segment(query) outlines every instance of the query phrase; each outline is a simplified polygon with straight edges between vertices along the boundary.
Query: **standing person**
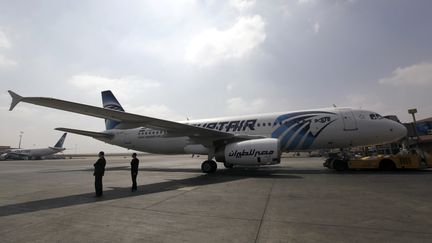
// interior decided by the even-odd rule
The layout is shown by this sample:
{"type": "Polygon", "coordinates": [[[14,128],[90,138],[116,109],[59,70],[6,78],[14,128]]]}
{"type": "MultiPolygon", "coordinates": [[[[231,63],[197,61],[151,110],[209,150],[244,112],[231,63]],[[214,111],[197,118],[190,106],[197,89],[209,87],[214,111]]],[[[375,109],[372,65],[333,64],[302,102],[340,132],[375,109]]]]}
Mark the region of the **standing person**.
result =
{"type": "Polygon", "coordinates": [[[137,189],[137,182],[136,180],[138,172],[139,160],[138,158],[137,160],[137,154],[133,152],[132,157],[133,158],[130,163],[131,164],[131,168],[132,186],[131,191],[136,191],[137,189]]]}
{"type": "Polygon", "coordinates": [[[105,169],[106,161],[104,157],[104,152],[102,151],[100,152],[99,153],[99,158],[94,165],[95,186],[96,196],[97,197],[98,197],[102,196],[103,192],[102,191],[103,186],[102,183],[102,177],[103,179],[105,169]]]}

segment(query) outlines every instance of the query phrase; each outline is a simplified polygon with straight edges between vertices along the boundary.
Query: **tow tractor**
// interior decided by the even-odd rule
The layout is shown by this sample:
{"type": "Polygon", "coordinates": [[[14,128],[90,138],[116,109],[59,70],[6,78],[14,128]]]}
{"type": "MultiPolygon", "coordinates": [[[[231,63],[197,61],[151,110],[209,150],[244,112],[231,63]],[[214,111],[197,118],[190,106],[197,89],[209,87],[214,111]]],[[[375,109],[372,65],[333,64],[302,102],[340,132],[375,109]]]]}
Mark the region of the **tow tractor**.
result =
{"type": "Polygon", "coordinates": [[[432,160],[430,155],[425,152],[414,149],[410,151],[404,150],[394,155],[381,155],[361,157],[360,158],[352,157],[346,154],[341,155],[337,154],[331,154],[328,159],[324,162],[323,166],[332,169],[339,171],[347,170],[352,169],[376,169],[385,170],[408,169],[421,169],[432,168],[432,160]]]}

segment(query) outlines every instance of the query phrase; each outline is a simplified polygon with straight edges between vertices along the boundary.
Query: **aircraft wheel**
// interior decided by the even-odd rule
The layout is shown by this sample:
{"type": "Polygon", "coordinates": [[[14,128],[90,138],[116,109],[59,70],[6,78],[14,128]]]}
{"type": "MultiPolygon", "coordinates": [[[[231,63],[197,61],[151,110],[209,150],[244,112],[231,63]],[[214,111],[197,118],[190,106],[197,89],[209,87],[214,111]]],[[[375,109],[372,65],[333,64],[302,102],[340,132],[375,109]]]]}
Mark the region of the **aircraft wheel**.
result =
{"type": "Polygon", "coordinates": [[[393,161],[388,159],[385,159],[380,162],[379,167],[381,170],[388,171],[396,170],[396,166],[394,162],[393,161]]]}
{"type": "Polygon", "coordinates": [[[217,168],[217,163],[212,160],[207,160],[202,163],[201,168],[202,172],[207,173],[213,173],[215,172],[217,168]]]}
{"type": "Polygon", "coordinates": [[[227,168],[232,168],[235,166],[233,164],[226,162],[224,162],[224,167],[227,168]]]}
{"type": "Polygon", "coordinates": [[[211,163],[210,161],[212,168],[212,173],[216,171],[217,169],[217,163],[215,161],[211,160],[211,163]]]}
{"type": "Polygon", "coordinates": [[[341,160],[337,160],[339,159],[335,160],[334,159],[333,165],[334,169],[338,171],[343,171],[348,169],[348,166],[347,161],[341,160]]]}

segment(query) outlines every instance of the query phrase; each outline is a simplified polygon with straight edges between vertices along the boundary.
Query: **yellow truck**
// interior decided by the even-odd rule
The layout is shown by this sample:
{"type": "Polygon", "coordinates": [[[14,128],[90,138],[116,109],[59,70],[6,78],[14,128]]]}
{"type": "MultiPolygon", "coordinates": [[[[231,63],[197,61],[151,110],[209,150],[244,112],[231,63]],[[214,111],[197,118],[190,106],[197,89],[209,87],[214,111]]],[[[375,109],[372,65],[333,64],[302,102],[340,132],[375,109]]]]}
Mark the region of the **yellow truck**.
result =
{"type": "Polygon", "coordinates": [[[401,152],[395,155],[381,155],[347,159],[341,158],[331,158],[327,159],[323,165],[328,168],[337,170],[341,171],[349,169],[377,169],[384,170],[407,169],[421,169],[432,168],[432,160],[430,156],[424,152],[420,153],[414,151],[409,152],[401,152]]]}

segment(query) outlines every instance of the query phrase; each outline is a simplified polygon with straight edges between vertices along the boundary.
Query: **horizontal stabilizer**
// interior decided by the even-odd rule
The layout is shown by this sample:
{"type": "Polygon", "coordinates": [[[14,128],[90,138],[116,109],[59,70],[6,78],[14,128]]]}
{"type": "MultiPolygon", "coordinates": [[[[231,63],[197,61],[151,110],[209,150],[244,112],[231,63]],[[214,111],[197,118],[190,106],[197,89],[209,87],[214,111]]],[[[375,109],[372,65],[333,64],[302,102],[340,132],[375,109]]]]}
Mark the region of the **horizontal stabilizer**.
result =
{"type": "Polygon", "coordinates": [[[75,129],[65,128],[55,128],[55,130],[56,130],[73,133],[76,134],[87,136],[95,138],[103,139],[101,138],[109,139],[113,137],[113,136],[114,135],[105,133],[97,132],[87,131],[75,129]]]}
{"type": "Polygon", "coordinates": [[[53,150],[59,151],[57,152],[63,151],[66,149],[62,147],[50,147],[52,146],[48,147],[53,150]]]}
{"type": "Polygon", "coordinates": [[[24,98],[10,90],[7,92],[11,95],[12,99],[12,100],[9,111],[12,111],[17,104],[24,98]]]}

